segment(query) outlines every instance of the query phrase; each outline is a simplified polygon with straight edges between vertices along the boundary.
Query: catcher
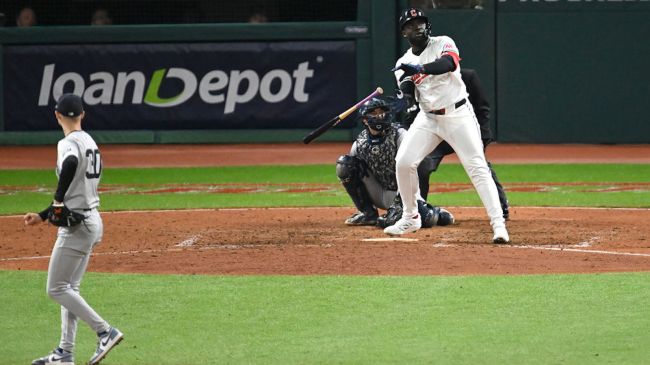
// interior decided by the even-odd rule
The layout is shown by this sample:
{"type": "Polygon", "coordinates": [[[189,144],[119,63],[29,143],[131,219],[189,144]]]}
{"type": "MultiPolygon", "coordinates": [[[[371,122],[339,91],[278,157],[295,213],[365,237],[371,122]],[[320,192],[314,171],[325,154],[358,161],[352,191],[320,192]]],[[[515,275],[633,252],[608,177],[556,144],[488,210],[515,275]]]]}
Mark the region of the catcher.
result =
{"type": "MultiPolygon", "coordinates": [[[[392,107],[387,101],[379,98],[373,98],[364,104],[359,111],[359,117],[365,129],[360,132],[352,146],[349,154],[338,157],[336,168],[336,174],[352,200],[358,211],[345,221],[345,225],[358,226],[373,226],[386,227],[395,223],[401,217],[402,207],[401,200],[397,192],[397,183],[395,173],[395,156],[404,136],[407,131],[394,123],[392,107]],[[378,209],[389,210],[383,216],[379,216],[378,209]]],[[[454,223],[454,217],[450,212],[440,207],[434,207],[422,200],[418,201],[419,211],[422,217],[422,227],[442,226],[454,223]]]]}
{"type": "Polygon", "coordinates": [[[33,361],[31,365],[62,364],[74,364],[75,340],[79,318],[90,326],[97,335],[97,349],[88,362],[89,365],[96,365],[105,357],[108,352],[122,340],[123,336],[122,332],[113,327],[92,308],[80,294],[80,284],[89,262],[92,250],[101,241],[103,234],[103,223],[98,209],[99,205],[98,185],[101,177],[102,163],[100,152],[93,138],[80,127],[85,114],[81,97],[73,94],[62,94],[56,105],[55,116],[64,133],[65,137],[57,143],[57,169],[58,183],[53,203],[40,213],[27,213],[24,217],[25,225],[33,225],[48,221],[52,224],[59,227],[57,237],[50,259],[46,286],[48,296],[61,306],[61,335],[59,345],[50,353],[33,361]]]}

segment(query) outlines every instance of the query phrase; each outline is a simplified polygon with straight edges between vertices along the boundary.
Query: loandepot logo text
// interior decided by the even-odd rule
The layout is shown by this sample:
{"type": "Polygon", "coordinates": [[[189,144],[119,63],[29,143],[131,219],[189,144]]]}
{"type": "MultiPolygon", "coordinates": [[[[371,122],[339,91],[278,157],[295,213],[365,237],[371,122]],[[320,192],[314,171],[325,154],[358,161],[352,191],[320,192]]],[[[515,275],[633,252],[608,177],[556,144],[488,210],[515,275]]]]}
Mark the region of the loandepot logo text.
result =
{"type": "Polygon", "coordinates": [[[72,87],[72,93],[81,95],[86,105],[100,105],[144,104],[161,108],[177,106],[185,102],[197,93],[203,102],[210,104],[224,103],[224,114],[229,114],[234,112],[238,104],[246,103],[259,94],[262,99],[270,103],[281,102],[291,95],[296,102],[304,103],[309,100],[309,95],[305,91],[306,80],[313,77],[314,71],[309,68],[309,62],[301,62],[291,73],[282,69],[274,69],[261,76],[254,70],[232,70],[228,73],[221,70],[212,70],[199,77],[190,70],[176,67],[155,70],[149,78],[141,71],[119,72],[115,75],[108,72],[96,72],[89,75],[87,80],[77,72],[67,72],[55,77],[55,64],[44,65],[38,105],[47,106],[51,96],[55,100],[72,87]],[[176,96],[162,97],[158,94],[161,86],[167,79],[177,79],[182,85],[182,89],[176,96]],[[131,94],[131,100],[124,101],[126,94],[131,94]]]}

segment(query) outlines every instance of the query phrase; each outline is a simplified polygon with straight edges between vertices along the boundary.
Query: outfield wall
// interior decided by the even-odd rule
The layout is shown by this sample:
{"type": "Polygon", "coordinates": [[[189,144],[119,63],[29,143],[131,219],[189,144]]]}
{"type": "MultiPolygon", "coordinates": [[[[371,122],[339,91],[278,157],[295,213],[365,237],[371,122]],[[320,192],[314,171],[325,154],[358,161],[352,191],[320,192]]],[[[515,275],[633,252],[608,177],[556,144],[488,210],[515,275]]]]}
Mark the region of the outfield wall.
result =
{"type": "MultiPolygon", "coordinates": [[[[88,113],[85,125],[100,143],[228,143],[297,141],[315,127],[339,113],[380,85],[391,95],[395,83],[389,70],[407,45],[396,32],[398,12],[408,1],[359,0],[357,22],[165,25],[92,27],[87,26],[16,28],[0,28],[0,144],[50,144],[61,137],[51,114],[55,99],[63,92],[83,93],[88,113]]],[[[450,35],[460,48],[463,66],[477,69],[491,101],[493,130],[499,142],[550,143],[650,143],[650,126],[643,120],[643,107],[650,94],[650,76],[640,70],[650,62],[650,1],[507,1],[486,1],[482,9],[427,9],[434,33],[450,35]]],[[[350,141],[359,129],[352,117],[318,139],[326,141],[350,141]]]]}

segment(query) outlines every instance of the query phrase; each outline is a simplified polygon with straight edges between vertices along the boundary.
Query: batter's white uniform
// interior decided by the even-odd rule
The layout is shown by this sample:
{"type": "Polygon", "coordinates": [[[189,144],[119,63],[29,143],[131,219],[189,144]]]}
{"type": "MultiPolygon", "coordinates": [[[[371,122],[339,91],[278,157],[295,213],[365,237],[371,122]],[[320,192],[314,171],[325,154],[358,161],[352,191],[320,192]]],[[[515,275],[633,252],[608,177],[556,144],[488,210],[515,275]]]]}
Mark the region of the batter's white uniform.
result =
{"type": "MultiPolygon", "coordinates": [[[[477,191],[490,219],[492,229],[506,228],[496,186],[491,176],[484,154],[479,125],[469,100],[456,109],[455,104],[467,98],[468,94],[458,66],[455,71],[439,75],[417,74],[410,76],[415,85],[415,97],[421,108],[409,129],[396,155],[396,174],[399,191],[403,202],[404,216],[414,216],[418,213],[417,199],[420,195],[417,165],[443,140],[448,142],[454,150],[477,191]],[[445,109],[444,115],[438,115],[431,112],[445,109]]],[[[414,54],[410,48],[396,63],[396,67],[404,63],[424,65],[435,61],[447,52],[460,54],[453,40],[447,36],[429,37],[429,43],[419,56],[414,54]]],[[[404,71],[398,69],[395,73],[398,82],[404,71]]]]}

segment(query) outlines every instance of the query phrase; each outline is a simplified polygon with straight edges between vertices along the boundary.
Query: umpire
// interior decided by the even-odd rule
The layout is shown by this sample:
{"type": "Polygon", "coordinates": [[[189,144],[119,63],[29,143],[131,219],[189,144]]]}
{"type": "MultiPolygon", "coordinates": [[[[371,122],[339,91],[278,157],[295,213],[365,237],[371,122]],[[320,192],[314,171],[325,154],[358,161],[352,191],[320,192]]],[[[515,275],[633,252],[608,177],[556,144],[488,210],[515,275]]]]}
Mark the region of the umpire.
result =
{"type": "MultiPolygon", "coordinates": [[[[467,88],[469,95],[469,100],[474,109],[481,131],[481,138],[485,149],[493,140],[489,122],[490,118],[490,106],[488,102],[480,80],[476,71],[472,69],[463,68],[461,71],[461,77],[467,88]]],[[[451,146],[444,140],[419,164],[418,170],[420,193],[423,199],[426,200],[429,192],[429,179],[431,174],[437,170],[444,157],[455,152],[451,146]]],[[[507,199],[505,191],[489,161],[488,164],[493,179],[496,185],[500,202],[503,212],[503,217],[509,221],[509,203],[507,199]]],[[[410,110],[405,116],[404,121],[406,125],[410,125],[417,114],[417,108],[414,111],[410,110]]]]}

